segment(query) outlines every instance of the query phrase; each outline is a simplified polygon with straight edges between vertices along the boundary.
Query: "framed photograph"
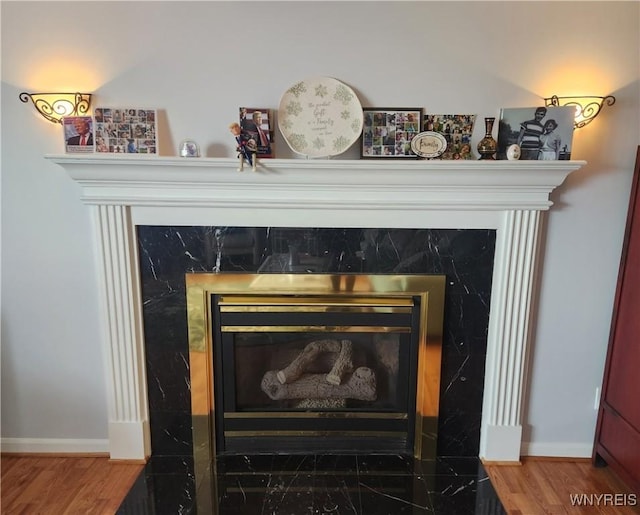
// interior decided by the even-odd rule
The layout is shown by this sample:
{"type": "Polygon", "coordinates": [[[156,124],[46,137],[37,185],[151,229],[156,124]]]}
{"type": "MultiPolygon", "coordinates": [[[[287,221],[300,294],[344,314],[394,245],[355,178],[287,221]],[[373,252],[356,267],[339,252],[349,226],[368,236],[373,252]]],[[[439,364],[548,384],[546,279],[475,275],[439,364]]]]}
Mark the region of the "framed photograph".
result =
{"type": "Polygon", "coordinates": [[[571,106],[551,107],[537,106],[539,107],[515,108],[505,108],[501,109],[499,121],[497,159],[508,159],[507,150],[514,144],[520,146],[520,160],[570,160],[574,127],[575,107],[571,106]]]}
{"type": "Polygon", "coordinates": [[[155,110],[135,108],[111,108],[99,107],[94,109],[95,131],[95,146],[96,152],[109,153],[124,153],[157,154],[157,114],[155,110]]]}
{"type": "Polygon", "coordinates": [[[254,140],[257,147],[257,154],[259,158],[273,158],[273,153],[272,142],[273,138],[271,109],[261,108],[239,107],[239,121],[242,132],[248,140],[250,139],[254,140]]]}
{"type": "Polygon", "coordinates": [[[364,120],[361,150],[361,158],[419,158],[412,149],[411,144],[412,139],[422,131],[422,122],[423,112],[422,108],[363,108],[364,120]]]}
{"type": "Polygon", "coordinates": [[[424,114],[423,127],[424,131],[431,131],[441,134],[447,142],[446,148],[439,157],[442,159],[475,159],[471,147],[471,141],[476,115],[460,114],[447,114],[443,115],[435,114],[424,114]]]}
{"type": "Polygon", "coordinates": [[[94,152],[94,143],[93,120],[91,116],[75,116],[71,117],[66,117],[62,119],[63,128],[65,143],[65,151],[68,153],[90,153],[94,152]]]}

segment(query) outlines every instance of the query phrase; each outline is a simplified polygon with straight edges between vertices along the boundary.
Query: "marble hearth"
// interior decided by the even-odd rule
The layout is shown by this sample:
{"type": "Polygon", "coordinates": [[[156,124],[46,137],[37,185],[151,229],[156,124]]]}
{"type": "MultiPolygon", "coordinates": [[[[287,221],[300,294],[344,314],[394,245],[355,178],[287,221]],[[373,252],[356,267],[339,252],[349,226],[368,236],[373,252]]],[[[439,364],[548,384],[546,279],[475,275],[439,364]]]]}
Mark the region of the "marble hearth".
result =
{"type": "Polygon", "coordinates": [[[81,187],[81,199],[93,207],[104,322],[103,341],[108,355],[110,452],[113,459],[143,459],[150,455],[149,400],[140,272],[137,234],[148,230],[165,231],[177,228],[236,227],[351,230],[418,231],[431,234],[479,231],[491,249],[495,245],[484,358],[484,384],[481,406],[478,453],[482,459],[493,461],[519,461],[522,429],[522,404],[531,303],[541,213],[550,208],[549,193],[585,162],[431,161],[390,162],[385,160],[269,160],[255,172],[237,172],[232,159],[188,159],[153,157],[63,155],[47,157],[64,168],[81,187]]]}

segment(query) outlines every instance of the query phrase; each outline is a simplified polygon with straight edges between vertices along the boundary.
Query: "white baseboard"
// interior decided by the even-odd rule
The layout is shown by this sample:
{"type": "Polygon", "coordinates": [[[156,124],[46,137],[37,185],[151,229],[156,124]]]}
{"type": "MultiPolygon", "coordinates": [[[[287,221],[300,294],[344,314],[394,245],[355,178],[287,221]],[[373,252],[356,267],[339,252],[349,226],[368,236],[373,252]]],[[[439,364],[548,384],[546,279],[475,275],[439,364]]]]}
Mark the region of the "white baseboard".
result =
{"type": "Polygon", "coordinates": [[[0,450],[4,453],[44,453],[58,454],[71,453],[85,454],[94,453],[109,453],[109,443],[108,439],[71,439],[31,438],[0,438],[0,450]]]}
{"type": "Polygon", "coordinates": [[[565,443],[524,442],[522,442],[521,453],[524,456],[551,457],[580,458],[589,458],[592,456],[593,444],[565,443]]]}
{"type": "MultiPolygon", "coordinates": [[[[0,451],[6,453],[95,453],[109,453],[109,439],[55,439],[45,438],[41,439],[35,438],[0,438],[0,451]]],[[[592,444],[522,442],[521,455],[526,456],[579,458],[591,458],[593,448],[592,444]]]]}

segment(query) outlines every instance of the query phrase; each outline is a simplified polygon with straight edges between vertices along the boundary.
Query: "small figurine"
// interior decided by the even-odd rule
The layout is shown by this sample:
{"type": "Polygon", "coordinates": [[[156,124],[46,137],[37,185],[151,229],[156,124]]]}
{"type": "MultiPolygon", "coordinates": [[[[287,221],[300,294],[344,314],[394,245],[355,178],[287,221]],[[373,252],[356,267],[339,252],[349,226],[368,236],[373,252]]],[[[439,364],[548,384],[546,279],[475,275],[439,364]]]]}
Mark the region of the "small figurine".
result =
{"type": "Polygon", "coordinates": [[[243,171],[244,161],[246,160],[252,167],[252,171],[256,171],[257,161],[257,143],[245,133],[243,133],[239,124],[235,122],[229,125],[229,129],[236,139],[239,164],[238,165],[238,171],[243,171]]]}

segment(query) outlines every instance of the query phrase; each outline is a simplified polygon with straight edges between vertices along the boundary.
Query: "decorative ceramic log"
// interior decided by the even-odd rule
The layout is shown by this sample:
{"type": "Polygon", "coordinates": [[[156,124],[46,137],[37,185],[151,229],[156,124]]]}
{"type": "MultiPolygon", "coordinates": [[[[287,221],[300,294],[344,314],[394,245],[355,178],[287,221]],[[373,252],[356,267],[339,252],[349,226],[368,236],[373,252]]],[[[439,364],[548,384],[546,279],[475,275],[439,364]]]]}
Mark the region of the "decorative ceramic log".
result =
{"type": "Polygon", "coordinates": [[[285,368],[277,372],[277,378],[281,384],[289,383],[298,379],[305,371],[308,365],[316,360],[319,354],[327,352],[338,353],[341,349],[341,344],[338,340],[332,339],[320,340],[309,343],[297,357],[285,368]]]}
{"type": "Polygon", "coordinates": [[[341,349],[331,371],[327,374],[326,379],[327,382],[333,385],[340,385],[346,373],[349,373],[353,371],[352,349],[352,342],[349,340],[341,340],[341,349]]]}
{"type": "Polygon", "coordinates": [[[267,371],[263,377],[261,384],[262,390],[273,400],[306,399],[351,399],[371,401],[376,400],[376,379],[374,371],[366,367],[358,367],[346,383],[339,385],[327,384],[325,374],[310,374],[304,375],[294,382],[282,384],[277,377],[277,371],[267,371]]]}

